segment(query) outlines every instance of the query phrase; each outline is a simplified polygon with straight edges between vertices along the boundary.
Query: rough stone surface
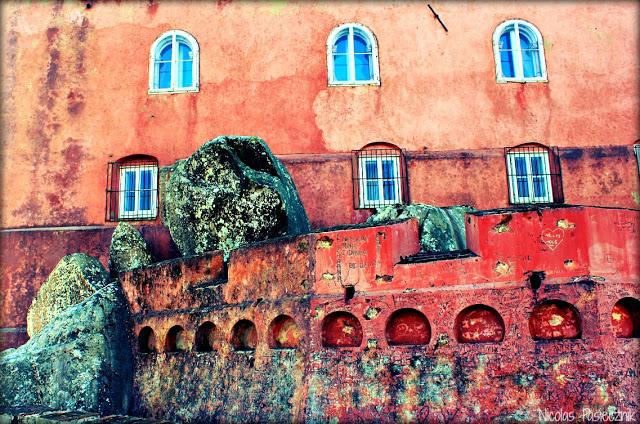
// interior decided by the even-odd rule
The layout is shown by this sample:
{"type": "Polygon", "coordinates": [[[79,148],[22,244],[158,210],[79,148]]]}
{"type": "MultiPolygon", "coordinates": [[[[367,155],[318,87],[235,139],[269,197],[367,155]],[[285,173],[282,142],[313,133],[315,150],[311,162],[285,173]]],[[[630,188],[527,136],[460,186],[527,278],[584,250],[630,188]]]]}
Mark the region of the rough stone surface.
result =
{"type": "Polygon", "coordinates": [[[422,204],[414,204],[410,205],[391,205],[378,208],[375,213],[368,219],[366,223],[380,223],[410,218],[417,218],[419,225],[421,250],[427,252],[445,252],[466,249],[464,214],[475,209],[468,206],[461,206],[439,207],[422,204]]]}
{"type": "Polygon", "coordinates": [[[118,282],[104,287],[82,302],[59,313],[23,346],[5,351],[0,356],[0,408],[36,405],[62,409],[93,411],[105,414],[112,413],[123,413],[127,411],[132,388],[132,350],[129,333],[131,324],[127,301],[118,282]]]}
{"type": "Polygon", "coordinates": [[[120,222],[114,231],[109,251],[109,267],[111,276],[115,277],[121,272],[128,271],[151,264],[154,260],[144,239],[138,230],[130,224],[125,222],[120,222]]]}
{"type": "Polygon", "coordinates": [[[224,136],[207,142],[188,158],[175,164],[169,180],[164,187],[164,221],[181,253],[186,256],[213,250],[222,250],[226,253],[245,243],[267,239],[286,234],[300,234],[309,230],[309,222],[290,175],[282,163],[272,154],[264,141],[258,137],[224,136]]]}
{"type": "Polygon", "coordinates": [[[27,318],[27,332],[31,338],[35,335],[56,315],[67,308],[81,302],[109,283],[108,276],[101,263],[94,257],[80,253],[74,253],[63,257],[53,270],[36,295],[28,311],[27,318]]]}

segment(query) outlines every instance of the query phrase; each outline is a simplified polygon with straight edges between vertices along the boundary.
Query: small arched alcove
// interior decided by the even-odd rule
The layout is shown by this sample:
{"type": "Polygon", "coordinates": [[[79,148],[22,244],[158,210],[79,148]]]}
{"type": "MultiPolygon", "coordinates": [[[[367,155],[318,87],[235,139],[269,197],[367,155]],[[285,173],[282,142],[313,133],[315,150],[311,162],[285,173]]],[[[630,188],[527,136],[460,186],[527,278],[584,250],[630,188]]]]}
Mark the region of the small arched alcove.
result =
{"type": "Polygon", "coordinates": [[[529,326],[530,332],[535,341],[536,340],[577,339],[581,337],[581,321],[579,313],[574,306],[566,302],[559,300],[548,300],[536,306],[532,312],[529,321],[529,326]]]}
{"type": "Polygon", "coordinates": [[[619,300],[613,307],[611,315],[611,322],[614,335],[619,338],[640,338],[640,300],[630,297],[626,297],[619,300]]]}
{"type": "Polygon", "coordinates": [[[138,335],[138,351],[141,353],[151,353],[156,351],[156,341],[155,334],[152,328],[148,326],[144,326],[140,331],[138,335]]]}
{"type": "Polygon", "coordinates": [[[237,322],[232,329],[230,343],[236,351],[252,351],[256,349],[257,343],[257,331],[254,323],[249,320],[244,319],[237,322]]]}
{"type": "Polygon", "coordinates": [[[181,326],[177,325],[171,328],[168,332],[165,339],[165,352],[179,352],[187,350],[186,342],[185,337],[184,330],[181,326]]]}
{"type": "Polygon", "coordinates": [[[362,344],[363,334],[362,327],[358,319],[353,315],[347,312],[341,311],[337,311],[326,316],[322,324],[322,343],[324,347],[358,347],[362,344]]]}
{"type": "Polygon", "coordinates": [[[480,304],[476,304],[468,307],[461,311],[458,315],[455,322],[455,333],[457,341],[461,343],[475,343],[498,342],[503,341],[505,329],[503,320],[499,313],[494,309],[488,306],[480,304]]]}
{"type": "Polygon", "coordinates": [[[269,347],[274,349],[295,348],[299,346],[301,336],[299,328],[295,322],[290,316],[284,315],[280,315],[272,321],[269,327],[269,347]]]}
{"type": "Polygon", "coordinates": [[[196,351],[203,352],[211,352],[214,348],[215,333],[216,327],[212,322],[206,321],[199,326],[196,332],[195,337],[195,347],[196,351]]]}
{"type": "Polygon", "coordinates": [[[417,310],[409,308],[403,308],[395,311],[390,317],[387,323],[385,332],[388,344],[393,346],[404,345],[425,345],[429,343],[431,334],[430,324],[424,314],[417,310]]]}

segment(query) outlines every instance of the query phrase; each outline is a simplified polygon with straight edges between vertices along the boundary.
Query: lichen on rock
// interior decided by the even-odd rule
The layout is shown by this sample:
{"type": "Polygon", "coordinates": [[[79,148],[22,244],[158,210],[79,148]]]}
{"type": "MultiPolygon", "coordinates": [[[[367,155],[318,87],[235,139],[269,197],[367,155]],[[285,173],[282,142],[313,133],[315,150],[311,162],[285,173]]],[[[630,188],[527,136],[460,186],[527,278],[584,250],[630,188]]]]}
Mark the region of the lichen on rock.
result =
{"type": "Polygon", "coordinates": [[[298,234],[310,231],[309,222],[290,175],[282,163],[272,154],[264,141],[257,137],[233,136],[222,136],[207,142],[188,158],[173,164],[168,182],[163,187],[164,208],[163,215],[164,222],[182,255],[192,255],[214,250],[223,250],[227,256],[230,251],[244,244],[289,234],[298,234]]]}
{"type": "Polygon", "coordinates": [[[25,344],[16,349],[6,350],[0,354],[0,408],[38,405],[53,408],[99,412],[103,414],[124,413],[128,410],[132,390],[133,372],[132,358],[133,352],[129,335],[131,323],[126,299],[119,283],[110,283],[81,302],[60,312],[25,344]]]}
{"type": "Polygon", "coordinates": [[[148,247],[144,239],[138,230],[130,224],[125,222],[120,222],[114,231],[109,250],[109,268],[112,277],[116,277],[119,273],[146,266],[154,262],[148,247]]]}
{"type": "Polygon", "coordinates": [[[71,306],[81,302],[109,283],[109,278],[101,263],[96,258],[80,253],[74,253],[63,257],[40,288],[27,313],[27,333],[33,338],[49,321],[59,313],[71,306]]]}
{"type": "Polygon", "coordinates": [[[440,207],[423,204],[413,204],[411,205],[390,205],[381,207],[368,219],[366,223],[380,223],[411,218],[416,218],[418,221],[421,250],[427,252],[445,252],[466,249],[466,237],[464,219],[465,212],[476,210],[469,206],[458,206],[440,207]]]}

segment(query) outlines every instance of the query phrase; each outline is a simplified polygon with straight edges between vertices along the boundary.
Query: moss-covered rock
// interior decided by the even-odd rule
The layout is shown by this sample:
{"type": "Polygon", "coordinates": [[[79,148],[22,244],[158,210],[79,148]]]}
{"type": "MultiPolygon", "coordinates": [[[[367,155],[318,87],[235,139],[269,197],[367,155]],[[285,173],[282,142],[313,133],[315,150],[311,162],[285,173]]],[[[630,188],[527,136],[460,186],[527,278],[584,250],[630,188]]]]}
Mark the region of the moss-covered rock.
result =
{"type": "Polygon", "coordinates": [[[417,218],[419,227],[421,250],[427,252],[442,252],[466,249],[466,236],[464,220],[465,213],[476,209],[469,206],[461,206],[439,207],[422,204],[414,204],[410,205],[391,205],[378,208],[375,214],[368,218],[367,223],[380,223],[411,218],[417,218]]]}
{"type": "Polygon", "coordinates": [[[152,256],[146,243],[139,231],[131,225],[125,222],[120,222],[114,231],[109,250],[109,268],[112,277],[115,277],[120,273],[151,264],[153,260],[152,256]]]}
{"type": "Polygon", "coordinates": [[[226,254],[243,244],[289,234],[298,234],[309,231],[309,222],[291,177],[282,163],[272,154],[264,141],[258,137],[224,136],[207,142],[188,158],[173,165],[171,175],[164,188],[164,204],[163,219],[181,253],[186,256],[213,250],[223,250],[226,254]]]}
{"type": "Polygon", "coordinates": [[[63,257],[40,288],[28,311],[27,318],[27,332],[32,338],[54,317],[62,311],[73,305],[78,304],[109,283],[109,278],[101,263],[96,258],[80,253],[75,253],[63,257]]]}
{"type": "Polygon", "coordinates": [[[124,413],[128,408],[132,389],[133,373],[133,351],[129,334],[132,325],[125,296],[118,283],[111,283],[99,290],[79,304],[70,307],[58,314],[25,344],[16,349],[5,350],[0,355],[0,408],[36,405],[62,409],[93,411],[103,414],[124,413]]]}

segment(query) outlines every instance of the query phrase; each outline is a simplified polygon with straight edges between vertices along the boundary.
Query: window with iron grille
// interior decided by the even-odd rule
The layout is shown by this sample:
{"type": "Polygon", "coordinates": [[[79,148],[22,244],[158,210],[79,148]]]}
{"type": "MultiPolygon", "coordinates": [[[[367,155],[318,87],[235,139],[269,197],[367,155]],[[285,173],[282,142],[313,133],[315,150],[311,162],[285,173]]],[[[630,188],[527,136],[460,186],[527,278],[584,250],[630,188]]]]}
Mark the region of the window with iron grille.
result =
{"type": "Polygon", "coordinates": [[[505,149],[505,155],[509,193],[509,200],[511,204],[554,203],[563,203],[563,196],[558,147],[549,148],[539,144],[530,143],[523,145],[505,149]]]}
{"type": "Polygon", "coordinates": [[[634,150],[637,162],[639,175],[640,173],[640,144],[635,144],[634,146],[634,150]]]}
{"type": "Polygon", "coordinates": [[[126,158],[117,162],[108,163],[106,199],[106,221],[134,220],[151,220],[156,218],[158,207],[158,162],[155,158],[138,156],[139,157],[126,158]]]}
{"type": "Polygon", "coordinates": [[[352,164],[353,179],[354,201],[356,208],[375,208],[380,206],[403,203],[407,203],[407,185],[406,166],[403,153],[400,149],[378,148],[353,151],[352,164]]]}

